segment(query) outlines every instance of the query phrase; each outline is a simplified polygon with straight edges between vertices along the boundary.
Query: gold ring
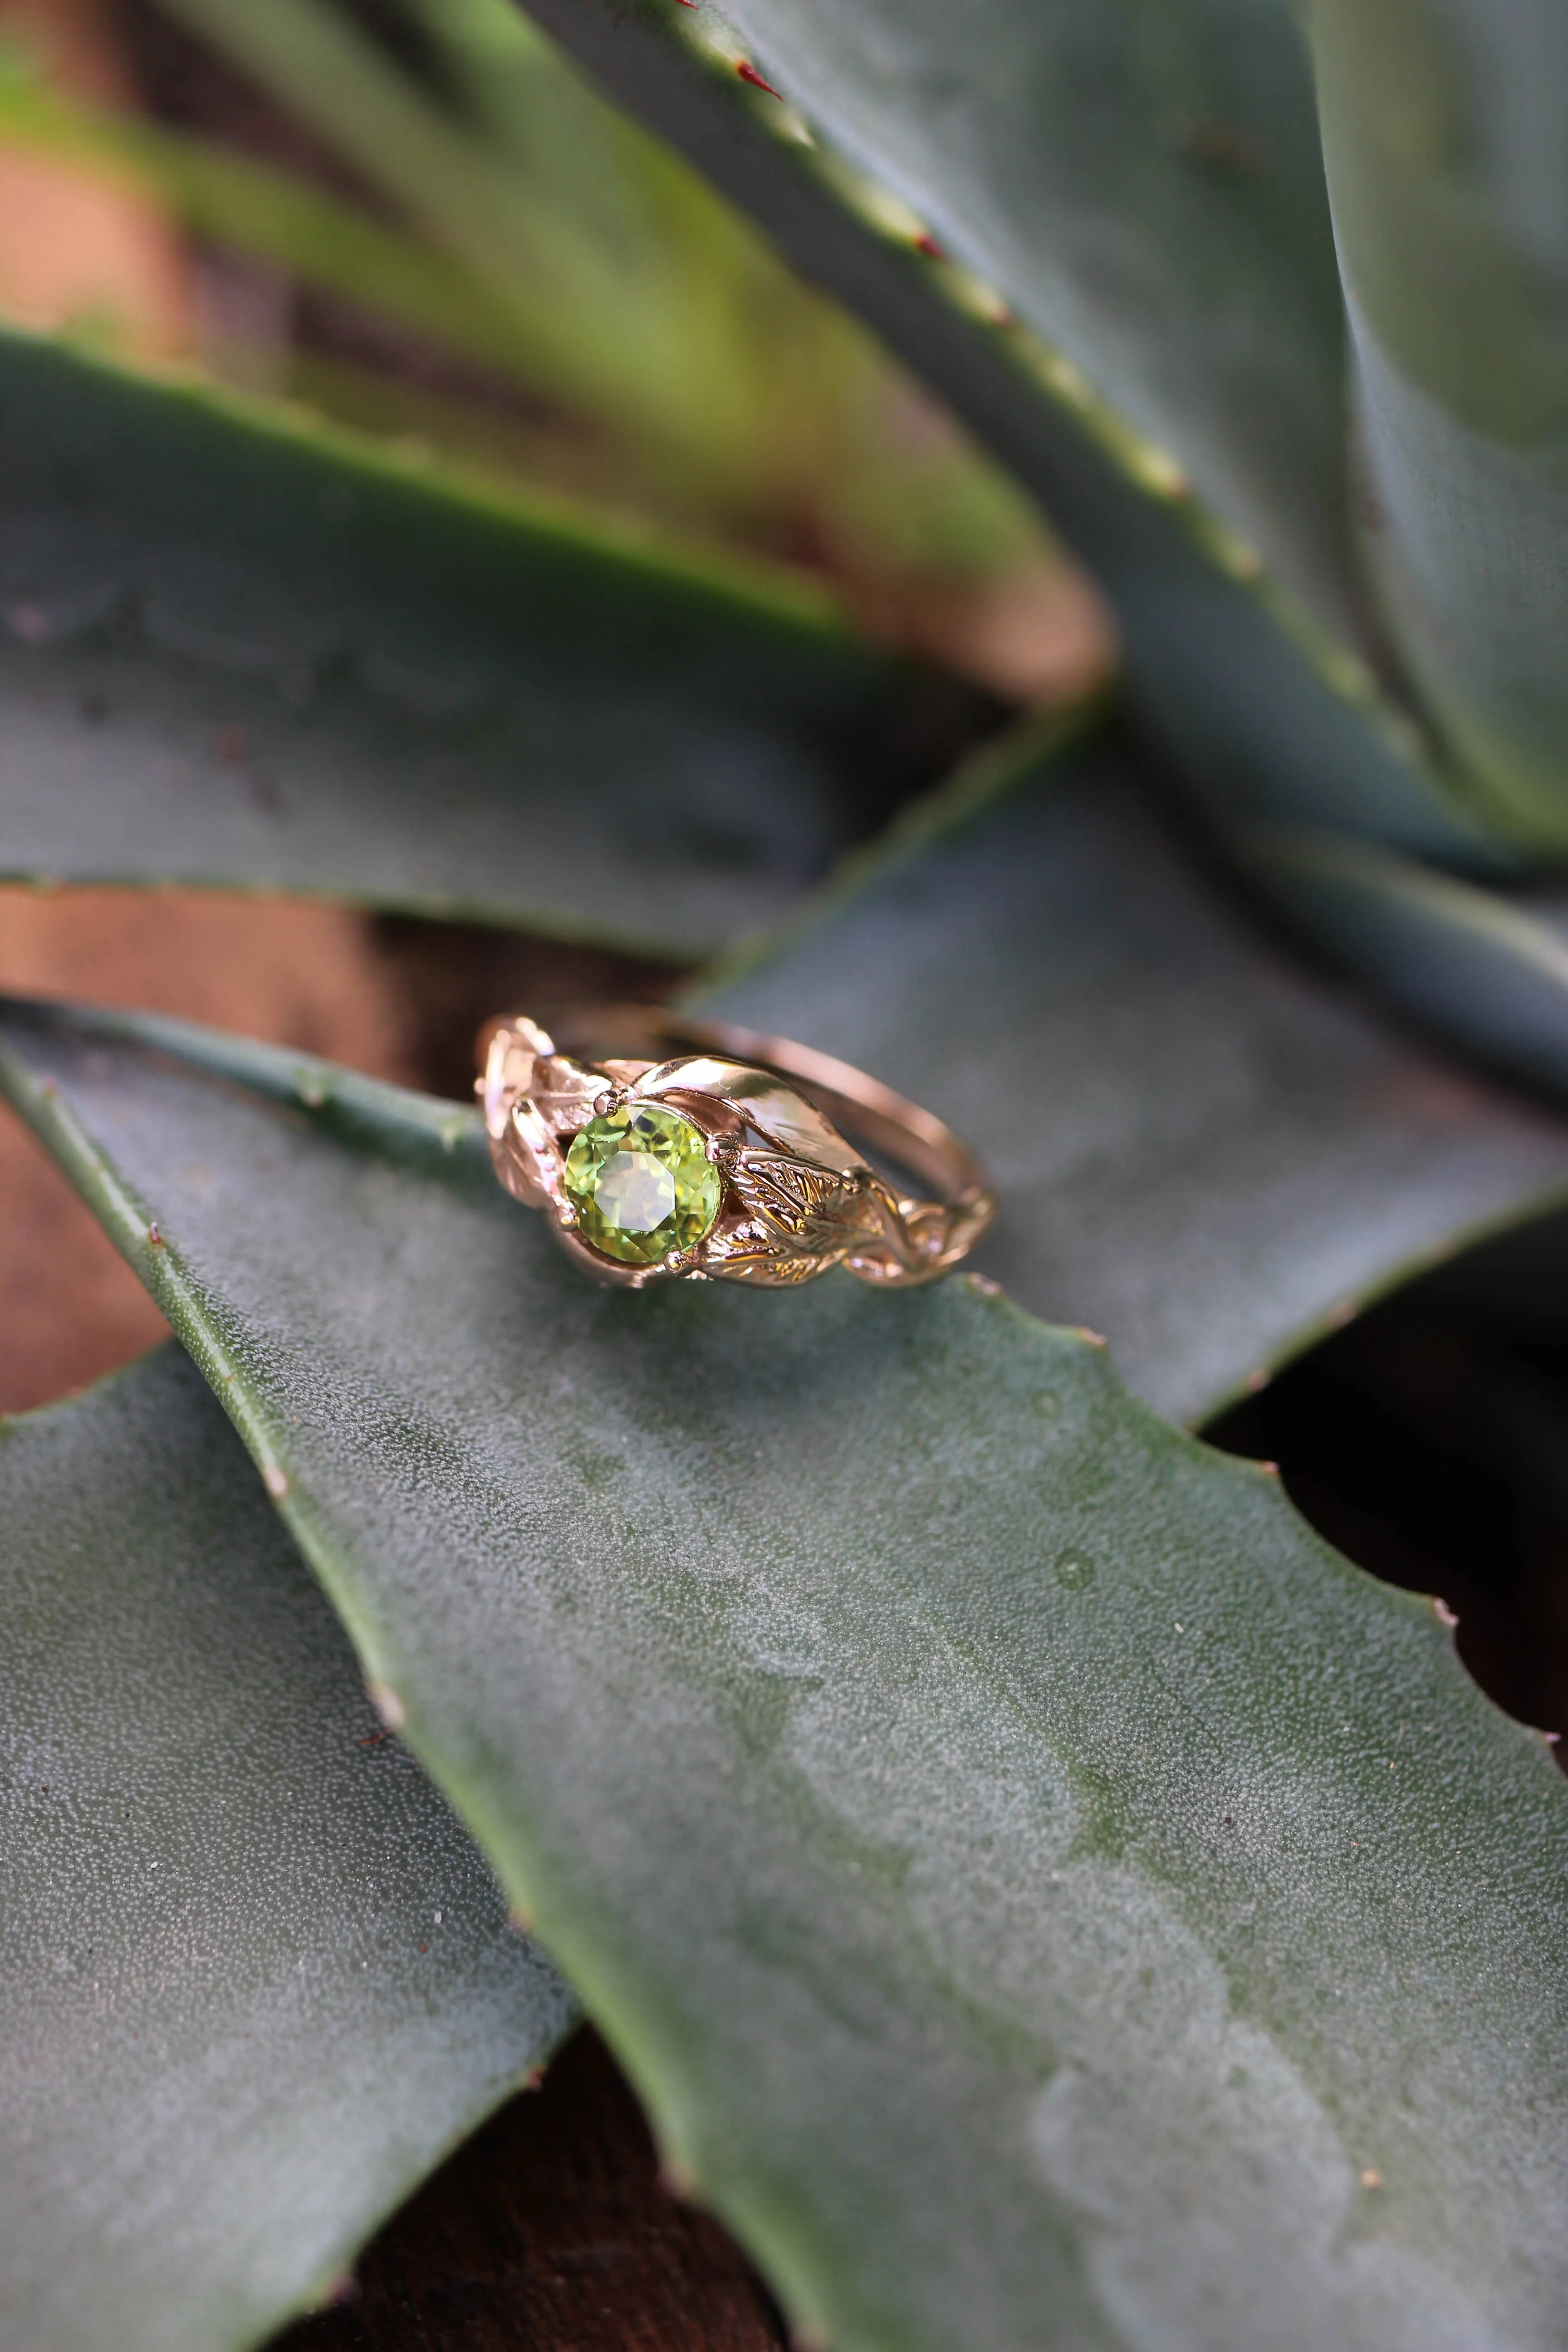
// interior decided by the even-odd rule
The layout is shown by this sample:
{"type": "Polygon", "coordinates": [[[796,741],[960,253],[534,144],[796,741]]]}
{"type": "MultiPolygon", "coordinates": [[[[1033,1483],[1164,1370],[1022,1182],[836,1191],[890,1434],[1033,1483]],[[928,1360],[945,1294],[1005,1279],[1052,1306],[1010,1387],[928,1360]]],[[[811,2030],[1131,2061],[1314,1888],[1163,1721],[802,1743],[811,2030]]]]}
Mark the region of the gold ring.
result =
{"type": "Polygon", "coordinates": [[[521,1202],[547,1211],[567,1253],[602,1281],[637,1288],[670,1277],[729,1279],[769,1288],[794,1286],[840,1264],[868,1283],[902,1286],[936,1277],[962,1259],[992,1221],[996,1203],[981,1169],[963,1143],[936,1118],[845,1063],[788,1041],[652,1007],[611,1005],[552,1015],[552,1034],[521,1013],[498,1017],[479,1033],[482,1076],[477,1080],[498,1180],[521,1202]],[[888,1162],[914,1175],[941,1197],[924,1200],[903,1191],[838,1133],[838,1119],[888,1162]]]}

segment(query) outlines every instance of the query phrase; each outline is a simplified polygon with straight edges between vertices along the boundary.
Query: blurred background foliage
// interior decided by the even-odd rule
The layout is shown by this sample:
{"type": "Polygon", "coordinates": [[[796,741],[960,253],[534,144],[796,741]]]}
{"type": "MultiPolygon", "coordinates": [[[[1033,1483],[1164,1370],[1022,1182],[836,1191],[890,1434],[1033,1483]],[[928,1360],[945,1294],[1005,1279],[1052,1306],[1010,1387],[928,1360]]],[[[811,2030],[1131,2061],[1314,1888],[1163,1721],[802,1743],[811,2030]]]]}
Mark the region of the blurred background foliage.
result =
{"type": "Polygon", "coordinates": [[[1025,499],[856,323],[791,275],[759,236],[679,161],[603,102],[506,0],[5,0],[0,6],[0,310],[309,407],[531,492],[590,502],[649,529],[807,569],[835,585],[862,626],[937,657],[1009,699],[1047,706],[1083,688],[1110,661],[1110,625],[1025,499]]]}

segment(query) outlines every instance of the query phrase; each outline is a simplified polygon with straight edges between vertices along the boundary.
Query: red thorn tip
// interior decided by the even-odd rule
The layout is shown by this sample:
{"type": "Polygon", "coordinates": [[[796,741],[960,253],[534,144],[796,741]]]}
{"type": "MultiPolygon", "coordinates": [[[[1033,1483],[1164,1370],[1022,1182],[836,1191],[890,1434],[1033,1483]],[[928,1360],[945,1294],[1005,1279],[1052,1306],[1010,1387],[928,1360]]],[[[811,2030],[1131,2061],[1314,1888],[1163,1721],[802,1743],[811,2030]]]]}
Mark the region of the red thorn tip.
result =
{"type": "Polygon", "coordinates": [[[163,1237],[156,1223],[153,1222],[149,1225],[147,1232],[147,1237],[150,1244],[153,1246],[163,1246],[163,1237]]]}
{"type": "Polygon", "coordinates": [[[944,260],[946,257],[945,251],[938,240],[928,232],[921,231],[913,240],[915,249],[929,257],[937,260],[944,260]]]}
{"type": "Polygon", "coordinates": [[[740,60],[734,69],[741,79],[770,95],[779,99],[781,95],[748,60],[740,60]]]}

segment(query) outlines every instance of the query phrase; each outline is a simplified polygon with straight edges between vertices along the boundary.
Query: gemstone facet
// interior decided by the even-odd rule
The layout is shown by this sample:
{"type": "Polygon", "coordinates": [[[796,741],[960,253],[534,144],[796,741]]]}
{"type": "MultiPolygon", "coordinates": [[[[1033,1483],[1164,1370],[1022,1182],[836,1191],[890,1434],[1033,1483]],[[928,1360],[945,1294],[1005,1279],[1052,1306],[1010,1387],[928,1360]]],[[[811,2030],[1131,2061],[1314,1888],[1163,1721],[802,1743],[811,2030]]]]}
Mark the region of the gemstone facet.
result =
{"type": "Polygon", "coordinates": [[[634,1101],[590,1120],[574,1138],[564,1163],[563,1190],[575,1209],[581,1236],[603,1254],[628,1265],[647,1265],[696,1244],[711,1229],[720,1210],[722,1186],[720,1170],[707,1158],[705,1137],[694,1123],[659,1103],[634,1101]]]}

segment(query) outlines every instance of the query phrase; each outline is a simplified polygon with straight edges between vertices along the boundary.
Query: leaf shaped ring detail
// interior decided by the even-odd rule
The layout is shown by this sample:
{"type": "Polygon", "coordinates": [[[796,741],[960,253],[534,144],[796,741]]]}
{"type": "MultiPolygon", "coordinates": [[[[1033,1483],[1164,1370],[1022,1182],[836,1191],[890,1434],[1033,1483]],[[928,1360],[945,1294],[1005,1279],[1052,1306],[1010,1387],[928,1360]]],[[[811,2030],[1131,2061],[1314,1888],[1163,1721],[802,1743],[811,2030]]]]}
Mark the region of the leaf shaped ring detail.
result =
{"type": "Polygon", "coordinates": [[[940,1120],[847,1064],[785,1040],[647,1006],[625,1004],[552,1014],[551,1033],[522,1013],[498,1017],[480,1032],[480,1095],[497,1179],[520,1202],[547,1211],[567,1253],[602,1281],[637,1288],[670,1277],[729,1279],[761,1287],[793,1286],[840,1264],[869,1283],[903,1287],[942,1275],[964,1256],[993,1219],[996,1201],[973,1155],[940,1120]],[[921,1199],[844,1139],[836,1121],[851,1129],[881,1161],[913,1175],[940,1197],[921,1199]]]}

